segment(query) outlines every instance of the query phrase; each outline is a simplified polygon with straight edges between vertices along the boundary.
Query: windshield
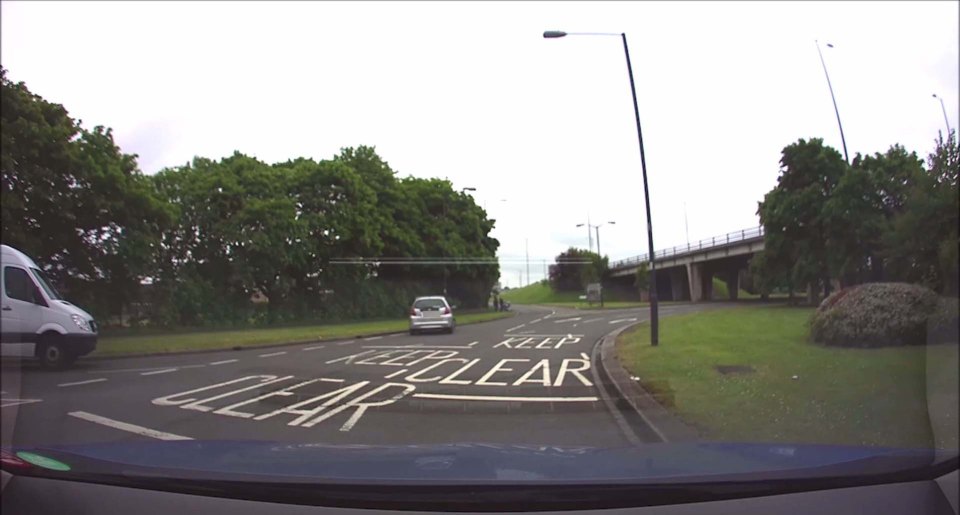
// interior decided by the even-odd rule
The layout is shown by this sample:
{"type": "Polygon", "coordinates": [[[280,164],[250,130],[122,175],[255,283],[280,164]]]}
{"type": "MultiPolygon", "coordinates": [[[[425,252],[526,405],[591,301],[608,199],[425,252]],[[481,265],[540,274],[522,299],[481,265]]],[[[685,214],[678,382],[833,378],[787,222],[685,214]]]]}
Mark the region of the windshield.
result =
{"type": "Polygon", "coordinates": [[[43,289],[51,300],[61,300],[62,296],[57,291],[50,283],[43,273],[43,272],[35,268],[30,268],[31,272],[34,276],[37,282],[43,289]]]}
{"type": "Polygon", "coordinates": [[[391,485],[400,483],[654,485],[747,481],[758,495],[798,479],[890,481],[955,463],[958,446],[958,224],[960,5],[956,2],[449,2],[366,2],[58,3],[2,1],[1,236],[5,258],[36,262],[30,273],[51,299],[70,298],[45,308],[32,292],[3,283],[3,449],[46,475],[64,463],[77,478],[164,477],[185,485],[204,479],[391,485]]]}

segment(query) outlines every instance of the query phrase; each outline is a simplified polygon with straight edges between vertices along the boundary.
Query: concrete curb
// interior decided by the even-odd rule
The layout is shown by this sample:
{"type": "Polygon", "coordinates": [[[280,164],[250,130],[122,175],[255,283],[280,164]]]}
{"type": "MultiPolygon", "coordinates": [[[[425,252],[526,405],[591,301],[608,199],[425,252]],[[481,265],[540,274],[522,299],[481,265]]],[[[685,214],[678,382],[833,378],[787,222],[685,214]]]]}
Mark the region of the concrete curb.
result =
{"type": "MultiPolygon", "coordinates": [[[[114,360],[132,358],[166,356],[173,356],[214,353],[230,351],[239,351],[286,347],[300,345],[334,343],[350,340],[380,336],[387,336],[397,334],[405,334],[407,330],[378,333],[362,334],[351,337],[344,337],[328,340],[320,339],[300,340],[296,341],[239,346],[205,349],[199,349],[164,352],[126,354],[99,356],[86,356],[79,358],[84,361],[91,361],[114,360]]],[[[500,320],[505,320],[516,317],[518,313],[514,312],[510,316],[486,321],[470,322],[463,324],[457,323],[458,327],[462,325],[472,325],[493,322],[500,320]]]]}
{"type": "Polygon", "coordinates": [[[601,392],[622,429],[624,423],[629,425],[635,439],[659,442],[682,442],[697,441],[699,436],[696,430],[681,421],[658,402],[634,380],[620,362],[616,352],[616,340],[621,333],[646,321],[642,321],[621,327],[602,337],[595,348],[594,352],[599,371],[605,378],[599,382],[601,392]],[[636,417],[626,417],[617,410],[618,406],[636,414],[636,417]],[[606,392],[604,387],[612,388],[613,392],[606,392]]]}

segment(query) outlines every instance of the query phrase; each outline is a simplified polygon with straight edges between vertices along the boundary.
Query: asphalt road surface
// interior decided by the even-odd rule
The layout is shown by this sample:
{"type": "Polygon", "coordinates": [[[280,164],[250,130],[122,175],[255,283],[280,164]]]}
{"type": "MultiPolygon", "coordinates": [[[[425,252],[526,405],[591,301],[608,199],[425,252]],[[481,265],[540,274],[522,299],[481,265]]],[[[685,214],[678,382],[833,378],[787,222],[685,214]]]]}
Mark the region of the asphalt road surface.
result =
{"type": "MultiPolygon", "coordinates": [[[[629,446],[629,440],[608,409],[597,386],[592,351],[599,339],[614,329],[648,317],[647,308],[602,311],[517,307],[517,317],[458,327],[454,334],[401,334],[260,349],[103,360],[80,360],[71,370],[47,371],[30,362],[5,362],[2,371],[2,437],[4,445],[47,445],[156,439],[243,440],[388,445],[400,444],[489,443],[608,447],[629,446]]],[[[690,304],[661,306],[661,316],[703,309],[690,304]]]]}

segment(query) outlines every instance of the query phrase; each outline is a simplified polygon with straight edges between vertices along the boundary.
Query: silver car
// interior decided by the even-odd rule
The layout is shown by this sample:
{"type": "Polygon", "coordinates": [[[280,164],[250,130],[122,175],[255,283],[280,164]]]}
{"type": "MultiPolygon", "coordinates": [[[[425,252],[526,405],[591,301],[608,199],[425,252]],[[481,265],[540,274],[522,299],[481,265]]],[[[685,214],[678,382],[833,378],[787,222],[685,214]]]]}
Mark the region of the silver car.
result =
{"type": "Polygon", "coordinates": [[[443,296],[429,296],[427,297],[419,297],[415,299],[409,313],[410,324],[409,331],[411,335],[427,330],[440,330],[453,334],[456,324],[451,306],[443,296]]]}

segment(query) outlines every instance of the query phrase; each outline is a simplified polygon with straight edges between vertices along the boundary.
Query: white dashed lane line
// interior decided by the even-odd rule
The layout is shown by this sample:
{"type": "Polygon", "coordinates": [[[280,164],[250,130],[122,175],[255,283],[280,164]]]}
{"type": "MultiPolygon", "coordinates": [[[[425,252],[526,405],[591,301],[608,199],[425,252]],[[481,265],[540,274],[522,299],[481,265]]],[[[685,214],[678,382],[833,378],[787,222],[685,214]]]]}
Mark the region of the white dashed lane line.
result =
{"type": "Polygon", "coordinates": [[[181,366],[178,368],[184,369],[203,368],[207,366],[208,365],[202,364],[195,364],[193,365],[187,365],[181,366]]]}
{"type": "Polygon", "coordinates": [[[348,340],[346,341],[345,341],[337,343],[338,346],[341,346],[353,343],[356,340],[348,340]]]}
{"type": "Polygon", "coordinates": [[[317,346],[307,347],[300,350],[305,351],[309,351],[321,349],[325,348],[325,346],[323,345],[319,345],[317,346]]]}
{"type": "Polygon", "coordinates": [[[56,385],[59,387],[66,387],[83,385],[88,384],[97,383],[107,381],[107,378],[98,378],[89,380],[73,382],[63,383],[56,385]]]}
{"type": "Polygon", "coordinates": [[[288,352],[284,351],[280,351],[282,352],[267,353],[267,354],[258,355],[258,357],[263,358],[272,357],[286,354],[288,352]]]}
{"type": "Polygon", "coordinates": [[[169,369],[164,369],[156,370],[149,372],[144,372],[139,375],[143,376],[146,376],[162,374],[167,373],[174,372],[178,370],[178,368],[167,368],[169,369]]]}
{"type": "Polygon", "coordinates": [[[509,332],[526,326],[526,324],[521,324],[514,327],[507,329],[506,332],[509,332]]]}
{"type": "Polygon", "coordinates": [[[0,399],[0,408],[2,408],[20,405],[33,403],[42,402],[42,399],[23,399],[9,398],[7,399],[0,399]]]}
{"type": "Polygon", "coordinates": [[[382,336],[374,336],[366,338],[362,339],[365,341],[368,341],[377,340],[382,338],[382,336]]]}
{"type": "Polygon", "coordinates": [[[593,318],[595,319],[591,319],[585,320],[579,323],[585,324],[590,323],[597,321],[604,320],[601,318],[593,318]]]}
{"type": "Polygon", "coordinates": [[[118,421],[86,412],[81,411],[69,412],[70,416],[91,422],[128,432],[161,440],[171,441],[180,440],[192,440],[192,438],[154,430],[136,425],[118,421]]]}
{"type": "Polygon", "coordinates": [[[240,360],[236,359],[231,359],[227,360],[217,361],[209,363],[210,366],[214,366],[231,363],[237,362],[240,360]]]}

